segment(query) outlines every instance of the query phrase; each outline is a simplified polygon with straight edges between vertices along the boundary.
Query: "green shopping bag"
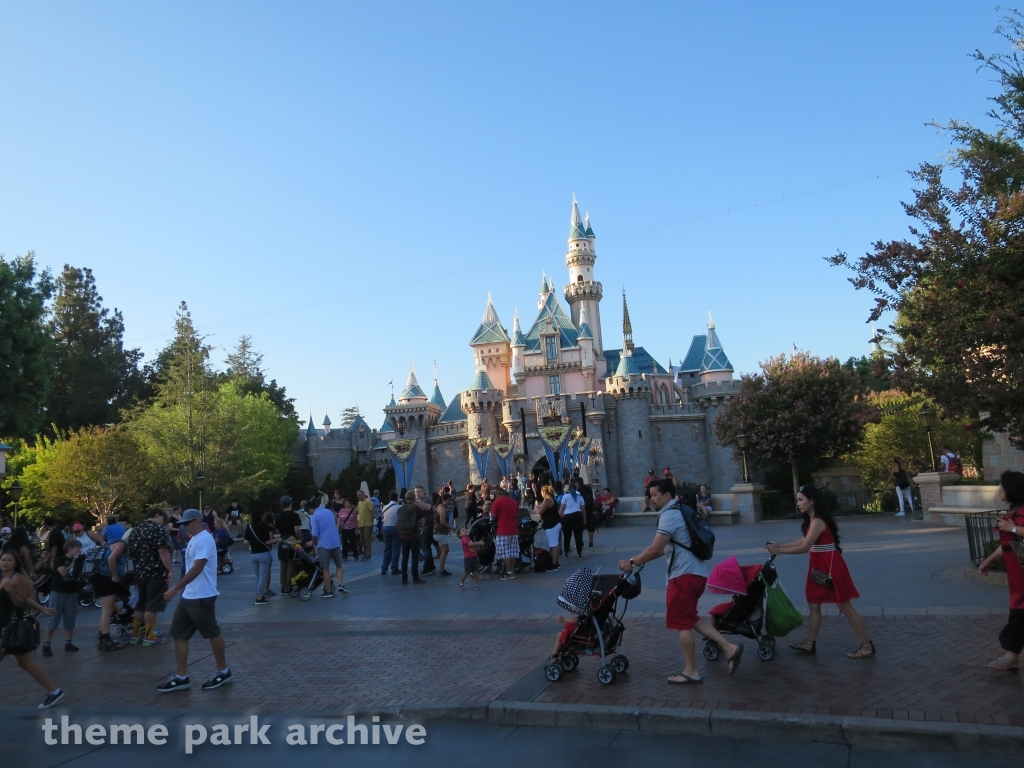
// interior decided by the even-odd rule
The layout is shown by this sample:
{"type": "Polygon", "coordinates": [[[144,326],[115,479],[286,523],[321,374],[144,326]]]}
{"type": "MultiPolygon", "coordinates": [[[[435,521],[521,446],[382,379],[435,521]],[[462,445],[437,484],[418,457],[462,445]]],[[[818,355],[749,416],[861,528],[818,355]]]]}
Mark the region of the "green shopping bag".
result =
{"type": "Polygon", "coordinates": [[[767,604],[765,614],[765,624],[767,632],[772,636],[780,638],[787,635],[802,624],[803,617],[790,600],[782,587],[780,579],[776,579],[773,585],[766,585],[766,592],[767,604]]]}

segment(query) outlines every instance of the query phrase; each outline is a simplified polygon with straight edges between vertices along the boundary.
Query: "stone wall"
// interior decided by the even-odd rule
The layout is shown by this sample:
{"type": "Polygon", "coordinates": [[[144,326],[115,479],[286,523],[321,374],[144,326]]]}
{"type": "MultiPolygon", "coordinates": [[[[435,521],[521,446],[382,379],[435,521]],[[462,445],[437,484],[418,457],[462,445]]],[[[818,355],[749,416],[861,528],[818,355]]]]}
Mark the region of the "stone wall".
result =
{"type": "Polygon", "coordinates": [[[1017,471],[1024,471],[1024,452],[1010,445],[1008,435],[1002,432],[986,435],[983,444],[983,467],[986,479],[997,480],[1001,473],[1009,469],[1017,471]]]}
{"type": "Polygon", "coordinates": [[[687,481],[697,483],[709,483],[707,448],[704,438],[704,415],[697,414],[670,413],[671,409],[658,406],[651,409],[651,427],[654,443],[656,470],[659,476],[666,465],[670,467],[675,477],[680,481],[687,481]]]}
{"type": "Polygon", "coordinates": [[[430,464],[430,483],[429,488],[435,489],[450,480],[454,480],[456,490],[463,489],[470,482],[469,461],[464,451],[468,446],[466,435],[456,436],[452,435],[428,439],[428,451],[431,457],[430,464]]]}
{"type": "Polygon", "coordinates": [[[649,415],[649,400],[645,397],[625,397],[617,400],[616,415],[620,475],[619,492],[622,496],[642,496],[644,491],[643,482],[649,468],[656,468],[649,415]]]}

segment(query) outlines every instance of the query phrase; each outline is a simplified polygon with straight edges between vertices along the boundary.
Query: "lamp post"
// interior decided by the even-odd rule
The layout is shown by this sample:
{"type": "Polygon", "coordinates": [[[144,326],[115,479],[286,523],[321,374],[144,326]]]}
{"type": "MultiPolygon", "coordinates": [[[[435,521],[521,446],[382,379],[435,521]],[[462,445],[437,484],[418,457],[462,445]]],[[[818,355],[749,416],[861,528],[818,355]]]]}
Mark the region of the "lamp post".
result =
{"type": "Polygon", "coordinates": [[[198,490],[199,496],[199,510],[202,511],[202,493],[203,483],[205,480],[205,473],[202,471],[198,471],[195,475],[195,483],[198,490]]]}
{"type": "Polygon", "coordinates": [[[930,406],[926,403],[920,410],[918,414],[919,420],[922,426],[926,429],[931,465],[933,471],[938,471],[935,457],[932,432],[938,421],[937,414],[932,410],[930,406]]]}
{"type": "Polygon", "coordinates": [[[749,483],[749,475],[746,454],[746,450],[749,444],[749,437],[745,434],[741,434],[736,437],[736,445],[741,451],[743,475],[743,483],[749,483]]]}
{"type": "Polygon", "coordinates": [[[18,523],[18,502],[22,494],[22,487],[19,481],[15,480],[8,491],[9,494],[14,503],[14,527],[17,527],[18,523]]]}

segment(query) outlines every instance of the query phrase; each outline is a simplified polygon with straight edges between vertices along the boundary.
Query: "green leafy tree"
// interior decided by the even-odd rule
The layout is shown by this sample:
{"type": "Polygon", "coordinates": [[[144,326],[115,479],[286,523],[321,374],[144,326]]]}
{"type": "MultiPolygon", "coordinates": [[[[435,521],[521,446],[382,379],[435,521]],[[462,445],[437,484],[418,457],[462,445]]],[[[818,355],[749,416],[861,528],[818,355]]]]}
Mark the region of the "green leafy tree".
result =
{"type": "Polygon", "coordinates": [[[911,239],[875,243],[873,252],[853,261],[841,252],[830,259],[832,264],[853,269],[852,285],[876,295],[871,320],[896,312],[891,331],[895,338],[890,357],[895,385],[905,391],[922,392],[939,404],[947,415],[969,420],[985,428],[1007,430],[1013,443],[1024,448],[1024,63],[1019,42],[1024,38],[1024,16],[1015,11],[997,30],[1012,46],[1010,54],[974,54],[981,68],[995,75],[1002,87],[989,114],[997,128],[990,132],[954,119],[943,127],[956,148],[946,163],[924,163],[911,175],[919,185],[913,203],[903,206],[913,221],[911,239]]]}
{"type": "Polygon", "coordinates": [[[865,425],[875,414],[864,400],[858,377],[833,358],[824,360],[804,352],[798,352],[788,360],[784,354],[761,363],[761,373],[743,376],[740,394],[731,400],[716,421],[714,430],[721,446],[735,445],[735,438],[742,433],[748,436],[747,458],[756,468],[780,463],[790,465],[795,495],[799,486],[799,471],[802,463],[838,457],[851,452],[857,445],[865,425]]]}
{"type": "Polygon", "coordinates": [[[242,335],[235,348],[229,353],[226,360],[227,368],[225,376],[236,383],[245,393],[253,394],[266,393],[271,401],[276,405],[283,418],[299,419],[294,407],[294,399],[287,396],[286,389],[274,379],[267,382],[263,366],[263,356],[254,349],[250,335],[242,335]]]}
{"type": "Polygon", "coordinates": [[[120,420],[120,412],[134,401],[140,390],[142,382],[138,365],[143,354],[137,349],[126,350],[123,344],[124,324],[120,311],[103,308],[91,269],[79,269],[66,265],[56,280],[56,292],[49,325],[53,340],[52,352],[54,363],[53,382],[46,404],[48,423],[58,430],[74,430],[85,426],[114,424],[120,420]]]}
{"type": "Polygon", "coordinates": [[[887,366],[884,356],[880,354],[876,354],[871,357],[866,356],[856,357],[851,357],[843,364],[844,368],[856,375],[860,382],[862,390],[866,392],[882,392],[890,390],[892,386],[891,376],[887,366]]]}
{"type": "MultiPolygon", "coordinates": [[[[870,393],[866,401],[879,412],[879,421],[865,425],[863,438],[857,449],[846,456],[845,461],[861,471],[863,483],[866,489],[882,494],[888,508],[896,505],[895,493],[889,476],[894,458],[898,458],[910,476],[932,470],[926,435],[918,420],[918,410],[929,401],[920,396],[911,396],[897,390],[870,393]]],[[[966,469],[978,468],[982,442],[977,431],[969,429],[965,421],[940,420],[932,434],[937,446],[946,445],[961,455],[966,469]]]]}
{"type": "Polygon", "coordinates": [[[52,294],[53,286],[49,271],[37,272],[34,253],[8,261],[0,254],[0,434],[16,437],[30,437],[43,425],[45,418],[44,405],[51,385],[52,363],[49,354],[51,342],[46,323],[46,302],[52,294]]]}
{"type": "Polygon", "coordinates": [[[332,481],[329,474],[321,487],[323,491],[329,494],[337,489],[343,498],[349,498],[354,503],[356,499],[355,494],[365,480],[371,492],[378,489],[385,494],[395,488],[395,475],[393,467],[388,467],[382,471],[374,463],[361,461],[357,453],[353,452],[349,463],[339,474],[337,479],[332,481]]]}

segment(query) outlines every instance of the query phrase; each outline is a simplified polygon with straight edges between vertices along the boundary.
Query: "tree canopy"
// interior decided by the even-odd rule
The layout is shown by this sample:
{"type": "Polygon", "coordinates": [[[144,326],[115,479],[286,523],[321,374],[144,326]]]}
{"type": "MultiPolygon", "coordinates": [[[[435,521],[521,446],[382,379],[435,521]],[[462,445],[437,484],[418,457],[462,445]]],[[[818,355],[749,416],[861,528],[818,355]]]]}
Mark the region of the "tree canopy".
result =
{"type": "Polygon", "coordinates": [[[719,445],[734,445],[737,435],[748,435],[747,458],[757,468],[771,464],[787,464],[791,467],[794,495],[799,485],[799,469],[801,462],[838,457],[850,452],[858,445],[865,423],[876,416],[864,400],[857,375],[832,358],[824,360],[805,352],[798,352],[788,358],[784,354],[763,362],[759,373],[743,376],[740,394],[729,402],[714,424],[719,445]]]}
{"type": "Polygon", "coordinates": [[[46,326],[46,303],[52,294],[53,284],[49,271],[37,272],[34,255],[30,252],[9,262],[0,254],[0,434],[9,437],[30,437],[43,425],[45,417],[44,406],[51,384],[50,336],[46,326]]]}
{"type": "Polygon", "coordinates": [[[895,311],[894,324],[879,333],[895,337],[890,357],[894,383],[902,390],[927,394],[952,417],[964,418],[981,427],[1008,431],[1012,443],[1024,447],[1024,58],[1020,55],[1024,33],[1024,16],[1014,11],[997,30],[1012,46],[1011,52],[992,55],[974,52],[980,69],[994,74],[1002,87],[989,114],[997,128],[990,132],[955,119],[943,126],[956,149],[945,163],[924,163],[911,175],[920,186],[905,209],[913,221],[909,239],[875,243],[873,252],[853,261],[842,252],[830,258],[832,264],[853,269],[852,285],[876,295],[871,321],[895,311]]]}

